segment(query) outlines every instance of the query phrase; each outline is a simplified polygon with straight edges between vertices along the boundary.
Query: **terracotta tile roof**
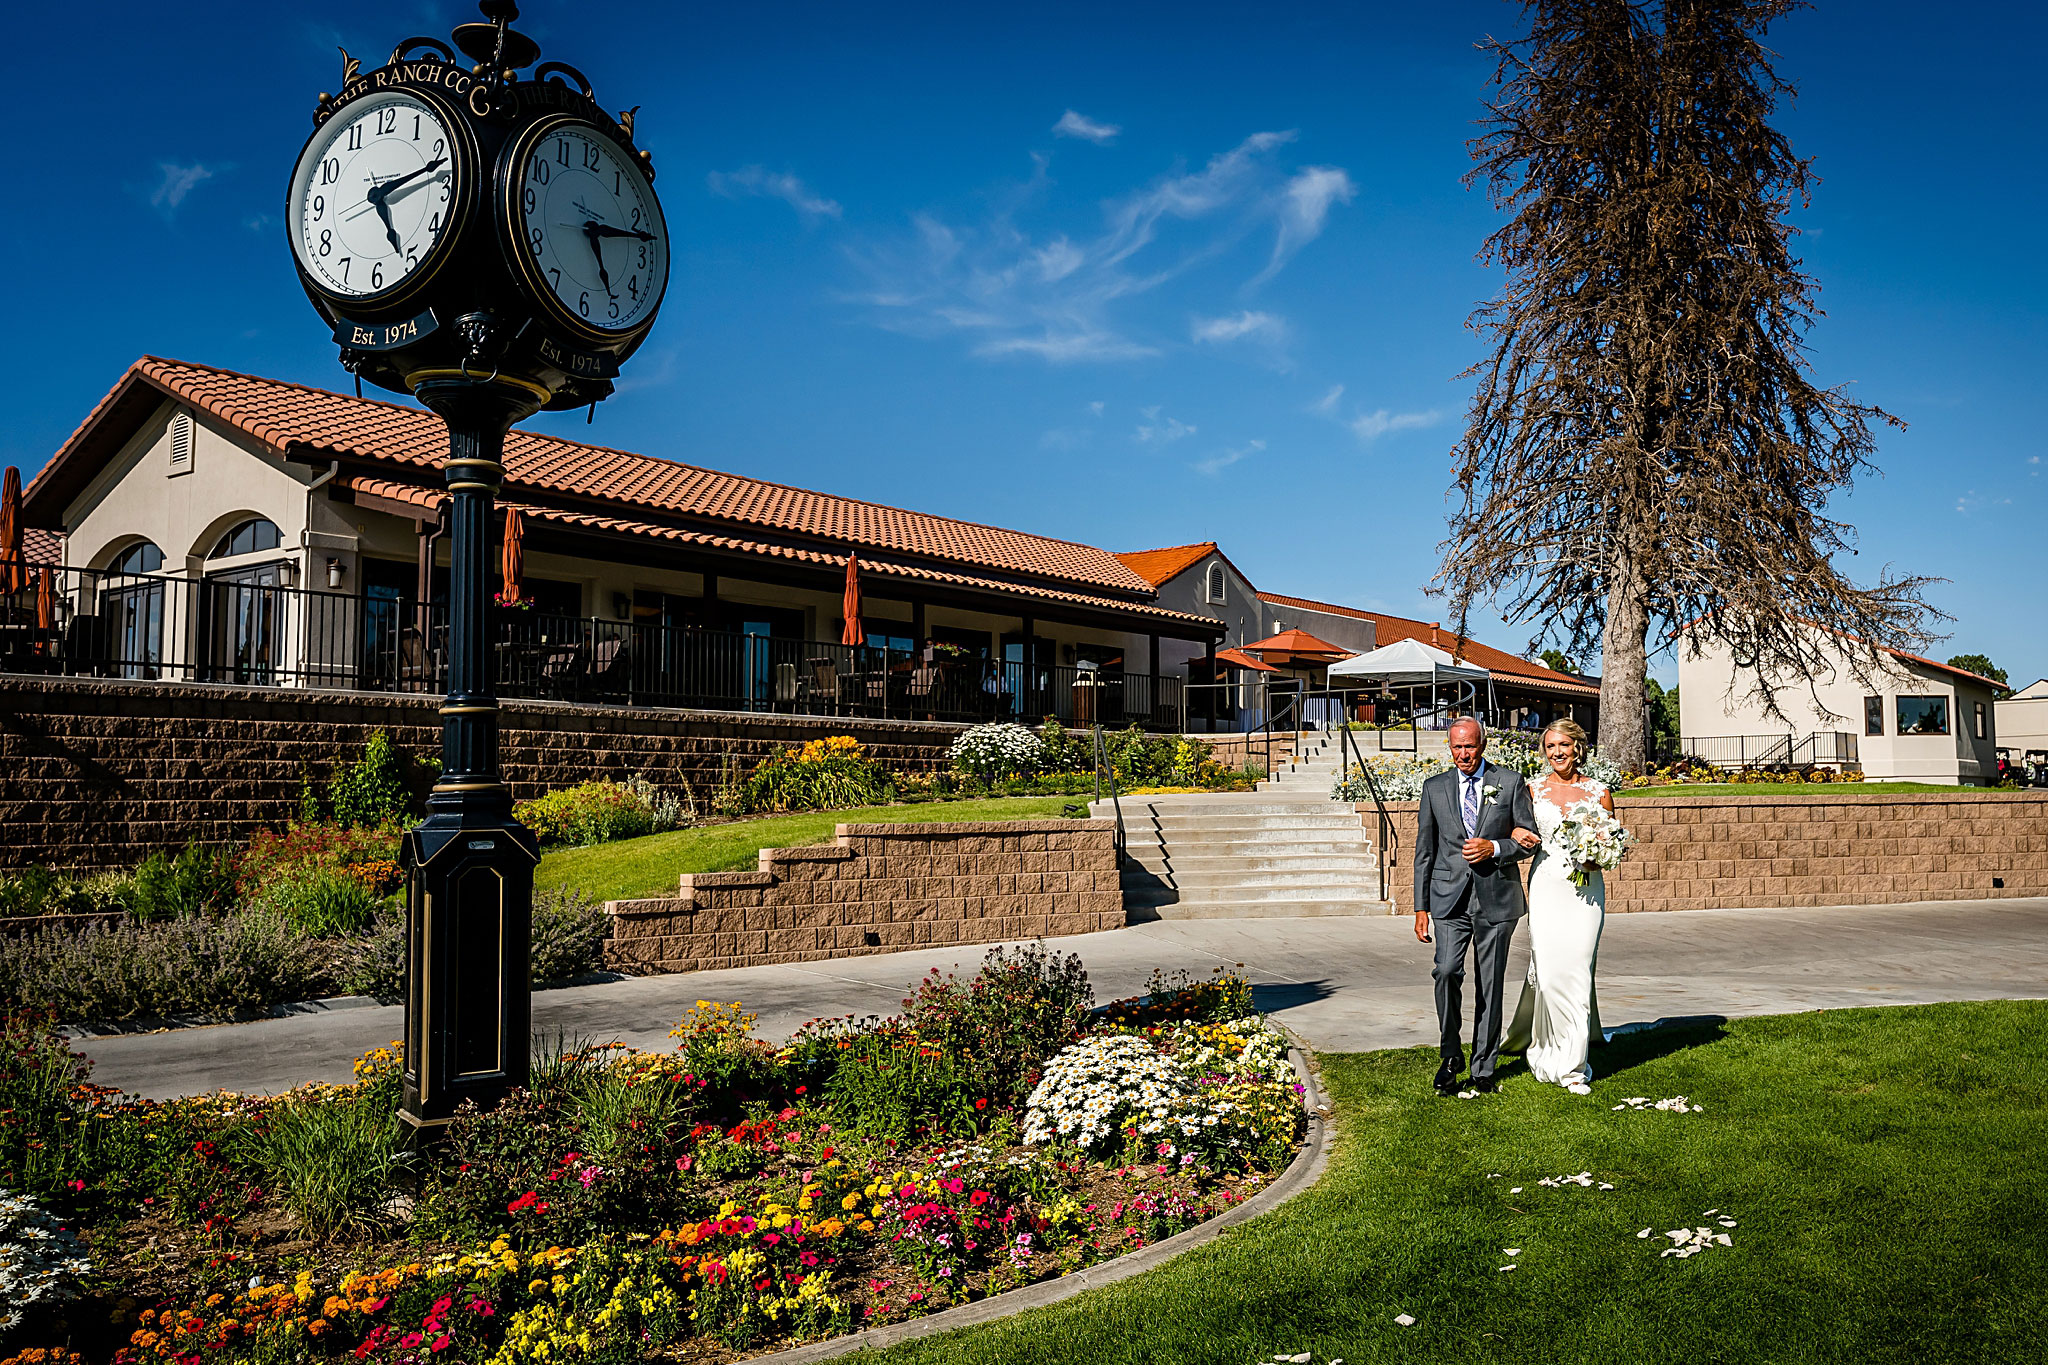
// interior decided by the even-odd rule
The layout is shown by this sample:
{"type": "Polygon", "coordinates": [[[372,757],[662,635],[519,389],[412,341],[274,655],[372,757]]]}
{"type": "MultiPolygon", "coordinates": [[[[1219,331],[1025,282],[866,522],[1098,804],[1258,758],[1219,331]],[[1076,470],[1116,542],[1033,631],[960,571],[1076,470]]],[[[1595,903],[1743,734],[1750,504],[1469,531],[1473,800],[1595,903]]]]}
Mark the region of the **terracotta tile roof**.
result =
{"type": "Polygon", "coordinates": [[[1509,678],[1554,690],[1597,696],[1599,689],[1596,682],[1554,670],[1469,638],[1464,641],[1462,651],[1456,650],[1456,633],[1442,629],[1441,623],[1429,623],[1380,612],[1372,612],[1312,600],[1261,592],[1261,599],[1270,603],[1314,610],[1373,622],[1376,648],[1414,638],[1435,647],[1460,653],[1465,660],[1504,678],[1509,678]]]}
{"type": "Polygon", "coordinates": [[[23,559],[33,565],[60,565],[63,561],[63,547],[64,537],[59,533],[38,527],[24,526],[22,539],[23,559]]]}
{"type": "MultiPolygon", "coordinates": [[[[843,569],[849,556],[765,540],[657,524],[587,512],[536,505],[500,498],[499,507],[515,509],[526,519],[564,526],[843,569]]],[[[1211,618],[1172,611],[1154,606],[890,561],[861,554],[860,574],[948,585],[1098,609],[1164,624],[1214,626],[1211,618]]],[[[432,511],[448,497],[437,488],[360,475],[337,478],[336,485],[349,491],[432,511]]]]}
{"type": "Polygon", "coordinates": [[[1900,649],[1887,647],[1886,652],[1896,658],[1985,685],[1997,693],[2009,691],[2009,686],[1992,678],[1965,670],[1958,667],[1900,649]]]}
{"type": "MultiPolygon", "coordinates": [[[[1151,585],[1109,552],[1090,546],[806,490],[643,455],[515,430],[505,442],[506,486],[509,492],[563,496],[616,505],[620,512],[699,519],[939,560],[983,570],[1065,582],[1115,593],[1150,596],[1151,585]]],[[[296,451],[419,471],[435,470],[446,449],[441,421],[424,410],[158,357],[143,357],[98,406],[30,486],[44,485],[93,431],[106,409],[129,396],[138,380],[247,433],[281,456],[296,451]]]]}
{"type": "Polygon", "coordinates": [[[1161,586],[1207,556],[1218,551],[1218,544],[1214,541],[1135,552],[1117,552],[1114,557],[1155,588],[1161,586]]]}

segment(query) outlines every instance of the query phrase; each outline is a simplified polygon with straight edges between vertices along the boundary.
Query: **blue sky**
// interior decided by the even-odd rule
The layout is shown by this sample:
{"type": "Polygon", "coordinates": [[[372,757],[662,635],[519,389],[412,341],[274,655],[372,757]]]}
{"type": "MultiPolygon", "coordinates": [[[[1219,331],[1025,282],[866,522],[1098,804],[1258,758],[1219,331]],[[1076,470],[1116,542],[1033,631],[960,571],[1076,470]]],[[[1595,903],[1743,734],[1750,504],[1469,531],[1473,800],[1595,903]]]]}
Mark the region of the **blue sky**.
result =
{"type": "MultiPolygon", "coordinates": [[[[1464,322],[1499,283],[1474,257],[1497,215],[1459,182],[1489,68],[1473,41],[1518,24],[1509,5],[1037,5],[1032,7],[531,3],[520,26],[588,74],[607,106],[636,105],[677,247],[663,319],[598,418],[538,418],[542,428],[742,473],[1128,550],[1216,538],[1262,588],[1438,619],[1443,607],[1427,595],[1476,342],[1464,322]]],[[[1801,97],[1779,120],[1823,180],[1799,224],[1827,314],[1812,337],[1815,372],[1910,424],[1881,438],[1880,469],[1837,508],[1860,529],[1859,574],[1884,566],[1947,578],[1930,596],[1956,619],[1938,652],[1985,651],[2023,682],[2048,673],[2044,453],[2035,400],[2047,365],[2033,67],[2048,21],[2036,7],[1824,2],[1772,36],[1801,97]]],[[[339,84],[339,43],[373,66],[400,36],[446,33],[469,6],[365,2],[346,7],[215,5],[206,10],[40,6],[17,17],[5,62],[9,125],[45,147],[39,168],[12,176],[0,242],[13,265],[1,351],[14,388],[0,459],[35,471],[137,354],[168,355],[341,389],[347,379],[294,277],[279,211],[316,94],[339,84]]],[[[1481,637],[1519,648],[1539,626],[1487,619],[1481,637]]]]}

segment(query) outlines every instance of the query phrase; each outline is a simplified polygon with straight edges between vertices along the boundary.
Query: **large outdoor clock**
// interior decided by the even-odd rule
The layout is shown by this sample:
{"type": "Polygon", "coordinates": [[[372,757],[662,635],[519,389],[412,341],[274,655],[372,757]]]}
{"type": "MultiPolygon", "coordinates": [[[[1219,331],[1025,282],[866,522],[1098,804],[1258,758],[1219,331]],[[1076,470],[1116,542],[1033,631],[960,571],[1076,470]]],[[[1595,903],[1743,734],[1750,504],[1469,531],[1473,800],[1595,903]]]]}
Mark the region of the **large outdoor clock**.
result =
{"type": "Polygon", "coordinates": [[[364,72],[347,54],[340,93],[322,96],[289,186],[286,213],[292,254],[307,294],[331,324],[344,364],[363,381],[405,393],[451,376],[521,384],[549,409],[575,408],[609,396],[620,365],[645,339],[663,299],[671,263],[668,231],[654,190],[651,157],[633,144],[633,110],[614,115],[598,105],[587,78],[564,62],[540,62],[538,45],[507,25],[516,6],[486,3],[492,23],[462,25],[450,45],[429,37],[405,39],[380,69],[364,72]]]}

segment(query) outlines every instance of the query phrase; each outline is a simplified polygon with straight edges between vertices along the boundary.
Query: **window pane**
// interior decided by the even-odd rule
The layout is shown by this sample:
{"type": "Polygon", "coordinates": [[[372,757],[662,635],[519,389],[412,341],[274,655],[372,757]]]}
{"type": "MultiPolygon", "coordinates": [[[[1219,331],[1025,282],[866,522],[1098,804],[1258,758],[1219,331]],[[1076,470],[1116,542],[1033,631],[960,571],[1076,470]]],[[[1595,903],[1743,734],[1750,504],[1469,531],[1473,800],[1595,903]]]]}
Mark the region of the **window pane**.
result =
{"type": "Polygon", "coordinates": [[[1866,736],[1880,736],[1884,733],[1883,710],[1883,698],[1879,696],[1871,696],[1865,698],[1866,718],[1866,736]]]}
{"type": "Polygon", "coordinates": [[[1948,702],[1947,697],[1925,696],[1899,696],[1897,700],[1897,733],[1902,736],[1911,735],[1945,735],[1949,733],[1948,702]]]}
{"type": "Polygon", "coordinates": [[[276,549],[281,545],[281,533],[275,523],[263,518],[253,518],[237,525],[218,541],[210,557],[219,558],[276,549]]]}
{"type": "Polygon", "coordinates": [[[145,541],[131,547],[117,558],[112,567],[117,573],[149,573],[161,570],[164,558],[159,548],[152,543],[145,541]]]}

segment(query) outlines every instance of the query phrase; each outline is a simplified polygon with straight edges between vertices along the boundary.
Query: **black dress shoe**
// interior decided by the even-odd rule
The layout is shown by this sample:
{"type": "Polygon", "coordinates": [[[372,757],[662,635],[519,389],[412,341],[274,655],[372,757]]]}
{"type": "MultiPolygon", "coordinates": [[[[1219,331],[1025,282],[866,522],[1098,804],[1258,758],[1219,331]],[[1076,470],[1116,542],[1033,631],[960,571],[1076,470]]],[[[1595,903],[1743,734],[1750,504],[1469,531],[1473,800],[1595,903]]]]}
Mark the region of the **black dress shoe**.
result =
{"type": "Polygon", "coordinates": [[[1483,1078],[1473,1077],[1467,1084],[1466,1089],[1482,1094],[1489,1094],[1496,1093],[1499,1088],[1497,1080],[1491,1076],[1483,1078]]]}
{"type": "Polygon", "coordinates": [[[1444,1096],[1451,1096],[1456,1094],[1459,1088],[1458,1077],[1459,1068],[1451,1063],[1445,1062],[1440,1067],[1432,1084],[1437,1094],[1444,1096]]]}

